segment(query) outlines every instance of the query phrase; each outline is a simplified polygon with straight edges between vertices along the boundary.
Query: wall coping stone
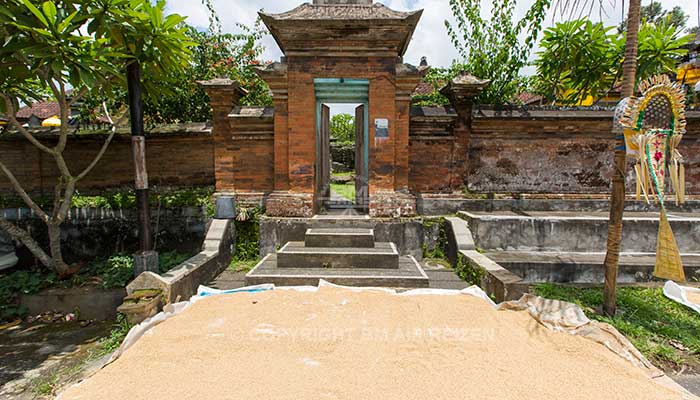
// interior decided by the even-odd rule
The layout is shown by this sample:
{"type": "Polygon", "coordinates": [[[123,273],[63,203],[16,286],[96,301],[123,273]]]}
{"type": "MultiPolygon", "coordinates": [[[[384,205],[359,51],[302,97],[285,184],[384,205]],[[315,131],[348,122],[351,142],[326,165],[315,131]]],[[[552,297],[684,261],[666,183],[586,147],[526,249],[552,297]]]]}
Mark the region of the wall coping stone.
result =
{"type": "Polygon", "coordinates": [[[150,272],[143,272],[126,287],[129,295],[138,290],[153,289],[158,289],[162,291],[164,304],[172,303],[187,300],[196,294],[198,287],[214,278],[229,266],[232,254],[231,248],[235,242],[235,224],[233,220],[213,220],[204,241],[201,252],[165,273],[161,275],[150,272]]]}

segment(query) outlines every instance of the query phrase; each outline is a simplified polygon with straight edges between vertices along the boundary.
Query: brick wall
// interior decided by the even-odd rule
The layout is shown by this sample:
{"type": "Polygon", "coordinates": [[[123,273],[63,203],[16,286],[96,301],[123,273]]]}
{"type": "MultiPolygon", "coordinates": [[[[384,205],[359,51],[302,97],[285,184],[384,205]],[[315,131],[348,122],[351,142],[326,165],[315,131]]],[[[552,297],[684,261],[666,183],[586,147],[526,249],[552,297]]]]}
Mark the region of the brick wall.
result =
{"type": "MultiPolygon", "coordinates": [[[[147,158],[149,179],[151,186],[185,187],[214,185],[213,142],[208,130],[198,128],[197,132],[170,133],[166,136],[152,136],[147,138],[147,158]]],[[[29,192],[51,194],[58,175],[53,158],[41,152],[23,138],[11,136],[0,140],[0,158],[16,176],[29,192]]],[[[133,186],[134,176],[133,160],[131,150],[131,140],[129,136],[120,135],[115,138],[102,159],[90,174],[79,183],[78,190],[84,193],[98,192],[104,189],[133,186]]],[[[83,135],[71,137],[66,148],[65,158],[71,171],[76,174],[87,165],[98,152],[104,140],[104,135],[83,135]]],[[[4,175],[0,173],[0,193],[14,193],[13,189],[4,175]]],[[[43,137],[41,141],[49,145],[55,145],[55,139],[43,137]]]]}
{"type": "MultiPolygon", "coordinates": [[[[584,111],[532,111],[528,113],[499,114],[487,109],[474,111],[470,129],[468,157],[464,157],[456,143],[453,131],[458,117],[450,108],[414,108],[411,112],[409,146],[409,187],[412,192],[433,193],[450,193],[461,190],[465,185],[473,192],[524,193],[604,193],[608,191],[611,171],[613,142],[610,131],[612,112],[584,111]],[[460,172],[466,167],[468,171],[466,175],[460,172]]],[[[270,193],[274,188],[274,142],[273,109],[258,109],[258,114],[228,118],[228,131],[222,130],[217,140],[204,128],[148,137],[147,148],[149,179],[153,186],[191,186],[214,185],[214,140],[222,141],[216,158],[217,172],[228,178],[217,181],[220,190],[234,189],[244,192],[270,193]]],[[[29,191],[50,194],[57,175],[53,160],[39,151],[22,138],[10,136],[0,140],[0,158],[29,191]]],[[[79,185],[80,192],[89,193],[133,184],[133,167],[130,138],[121,134],[114,141],[100,163],[79,185]]],[[[700,194],[700,112],[688,112],[688,131],[680,149],[687,159],[686,177],[688,194],[700,194]]],[[[86,165],[97,152],[105,137],[85,135],[70,138],[66,153],[68,164],[75,171],[86,165]]],[[[7,179],[0,175],[0,193],[13,193],[7,179]]],[[[380,173],[386,173],[392,166],[388,162],[380,173]]],[[[50,145],[54,139],[42,138],[50,145]]]]}
{"type": "MultiPolygon", "coordinates": [[[[468,158],[461,160],[453,132],[458,117],[451,108],[414,108],[411,117],[410,154],[410,187],[413,191],[427,193],[447,193],[460,190],[465,186],[472,192],[520,193],[608,193],[612,168],[612,156],[615,143],[611,135],[612,111],[564,111],[548,110],[524,112],[500,113],[487,109],[478,109],[474,111],[470,128],[468,158]],[[466,175],[459,172],[465,162],[467,169],[466,175]]],[[[681,151],[686,158],[687,190],[689,194],[700,194],[700,112],[688,112],[688,132],[682,142],[681,151]]],[[[628,191],[634,190],[632,163],[630,160],[628,191]]]]}

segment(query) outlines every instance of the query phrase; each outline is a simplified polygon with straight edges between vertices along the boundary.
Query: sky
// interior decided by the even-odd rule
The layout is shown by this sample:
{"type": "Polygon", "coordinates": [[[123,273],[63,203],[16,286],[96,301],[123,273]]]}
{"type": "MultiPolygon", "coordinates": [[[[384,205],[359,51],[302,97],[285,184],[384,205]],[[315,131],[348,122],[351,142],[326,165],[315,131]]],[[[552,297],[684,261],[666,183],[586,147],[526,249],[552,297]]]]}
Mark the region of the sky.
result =
{"type": "MultiPolygon", "coordinates": [[[[418,65],[422,56],[426,56],[431,66],[448,66],[458,55],[450,43],[443,21],[452,19],[448,0],[380,0],[380,2],[393,9],[400,10],[409,10],[424,9],[423,15],[404,58],[405,62],[418,65]]],[[[303,0],[213,0],[214,6],[222,22],[225,31],[236,32],[236,22],[251,26],[257,18],[257,12],[263,9],[267,12],[275,13],[288,11],[304,2],[303,0]]],[[[187,23],[203,29],[208,28],[208,13],[200,0],[167,0],[168,10],[188,17],[187,23]]],[[[690,16],[688,26],[698,26],[698,7],[697,0],[660,0],[667,10],[679,5],[690,16]]],[[[602,15],[602,20],[608,25],[618,25],[622,19],[623,0],[602,0],[607,7],[607,15],[602,15]]],[[[262,59],[278,61],[281,55],[279,48],[268,34],[262,43],[267,47],[262,59]]],[[[533,1],[518,0],[516,12],[519,19],[524,15],[533,1]]],[[[562,17],[556,17],[551,9],[544,25],[549,26],[562,17]]],[[[599,12],[593,11],[593,19],[600,20],[599,12]]],[[[491,3],[491,0],[482,0],[485,6],[491,3]]],[[[642,0],[643,5],[649,4],[652,0],[642,0]]],[[[625,9],[629,0],[624,0],[625,9]]]]}
{"type": "MultiPolygon", "coordinates": [[[[431,66],[447,66],[459,56],[449,40],[444,22],[452,19],[448,0],[378,0],[390,8],[401,11],[423,9],[423,14],[404,59],[407,63],[418,65],[422,56],[426,56],[431,66]]],[[[241,23],[249,26],[253,25],[261,9],[271,13],[287,12],[306,1],[300,0],[212,0],[224,30],[230,32],[236,32],[236,24],[241,23]]],[[[187,23],[206,30],[209,24],[207,11],[200,0],[167,0],[168,10],[188,17],[187,23]]],[[[599,9],[594,10],[591,16],[596,21],[602,20],[606,25],[617,25],[623,20],[623,7],[626,11],[629,0],[601,0],[606,7],[605,13],[601,13],[599,9]]],[[[698,26],[698,0],[660,0],[664,7],[669,10],[679,5],[689,17],[688,26],[698,26]]],[[[263,60],[278,61],[282,54],[271,36],[267,35],[262,41],[266,49],[262,56],[263,60]]],[[[516,15],[518,20],[524,16],[533,1],[517,0],[516,15]]],[[[563,18],[550,9],[544,24],[550,26],[563,18]]],[[[335,106],[332,110],[332,114],[343,112],[352,112],[351,108],[335,106]]],[[[484,16],[486,18],[492,0],[482,0],[484,16]]],[[[526,67],[521,73],[528,75],[534,72],[534,67],[526,67]]],[[[652,0],[642,0],[642,5],[648,5],[652,0]]],[[[531,55],[531,60],[536,57],[536,47],[531,55]]]]}

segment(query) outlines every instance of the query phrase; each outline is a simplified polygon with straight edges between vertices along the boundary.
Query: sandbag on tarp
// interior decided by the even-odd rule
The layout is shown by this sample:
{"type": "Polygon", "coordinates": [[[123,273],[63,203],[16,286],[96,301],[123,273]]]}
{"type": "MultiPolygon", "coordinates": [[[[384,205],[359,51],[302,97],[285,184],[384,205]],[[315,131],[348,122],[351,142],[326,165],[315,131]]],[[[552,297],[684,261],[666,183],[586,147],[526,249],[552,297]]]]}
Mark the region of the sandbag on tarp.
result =
{"type": "Polygon", "coordinates": [[[665,285],[663,291],[665,296],[687,307],[692,309],[698,313],[700,313],[700,288],[685,287],[679,285],[672,281],[668,281],[665,285]]]}

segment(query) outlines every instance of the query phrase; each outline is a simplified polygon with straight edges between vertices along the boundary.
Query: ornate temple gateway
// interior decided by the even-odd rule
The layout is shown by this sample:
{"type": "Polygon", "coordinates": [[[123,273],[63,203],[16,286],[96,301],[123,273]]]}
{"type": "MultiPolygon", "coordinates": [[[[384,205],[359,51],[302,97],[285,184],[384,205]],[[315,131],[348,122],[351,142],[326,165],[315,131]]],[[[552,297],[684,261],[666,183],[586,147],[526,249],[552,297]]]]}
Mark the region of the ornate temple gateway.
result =
{"type": "Polygon", "coordinates": [[[217,192],[234,194],[239,201],[264,205],[267,215],[283,217],[309,217],[322,212],[331,198],[330,189],[331,164],[329,146],[330,104],[355,104],[355,208],[374,217],[416,215],[416,194],[423,192],[452,192],[461,188],[466,167],[466,134],[471,108],[468,94],[485,83],[465,77],[449,84],[445,91],[455,104],[462,102],[469,107],[459,119],[453,110],[440,109],[426,115],[416,108],[411,119],[411,96],[428,67],[417,67],[404,63],[402,59],[423,11],[399,12],[368,0],[314,0],[282,14],[259,13],[284,55],[280,61],[258,69],[259,76],[267,82],[273,94],[274,107],[241,107],[236,104],[244,93],[235,82],[225,79],[201,82],[210,95],[214,114],[215,160],[217,192]],[[424,172],[420,162],[412,162],[410,147],[427,144],[441,150],[429,160],[432,168],[424,172]],[[409,143],[412,132],[421,137],[414,143],[409,143]],[[438,131],[430,131],[430,126],[436,126],[438,131]]]}

